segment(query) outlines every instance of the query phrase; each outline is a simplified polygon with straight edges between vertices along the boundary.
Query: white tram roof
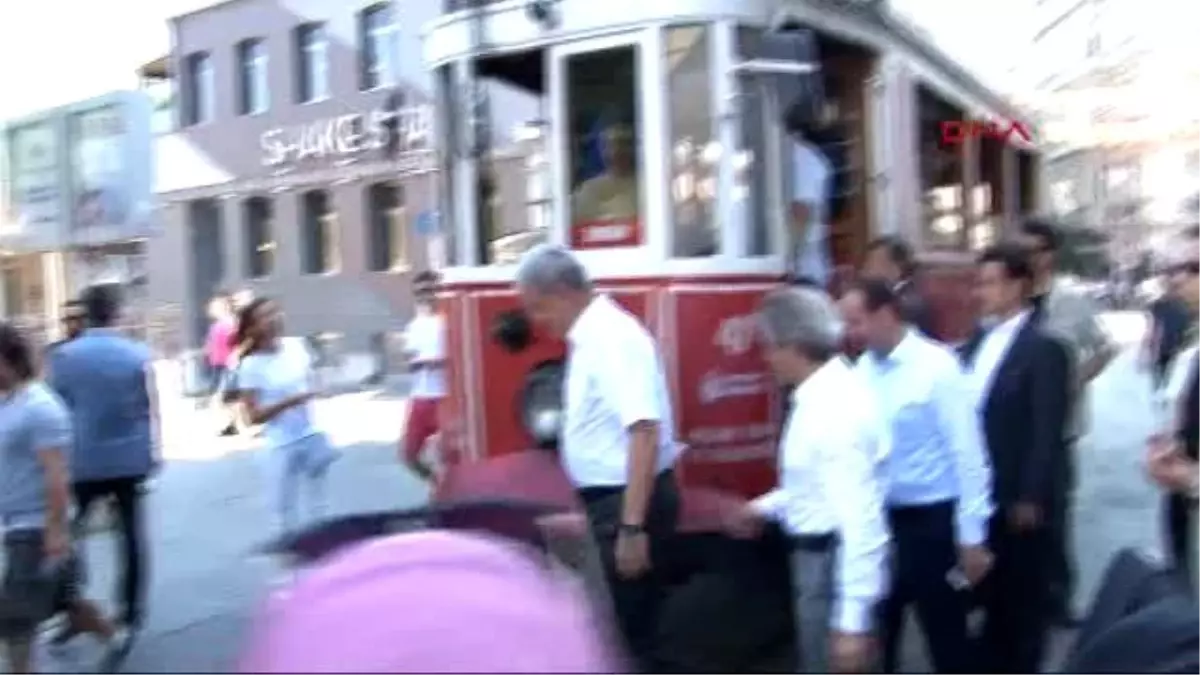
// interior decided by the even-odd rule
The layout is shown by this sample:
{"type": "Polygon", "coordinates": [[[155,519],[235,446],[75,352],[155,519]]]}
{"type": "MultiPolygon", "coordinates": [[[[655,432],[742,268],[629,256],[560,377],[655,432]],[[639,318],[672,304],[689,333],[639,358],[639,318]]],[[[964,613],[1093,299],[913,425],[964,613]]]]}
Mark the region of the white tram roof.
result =
{"type": "MultiPolygon", "coordinates": [[[[727,20],[746,25],[766,26],[782,13],[835,38],[858,44],[894,59],[895,66],[909,70],[918,80],[967,113],[984,119],[1028,120],[1024,112],[982,82],[882,3],[862,0],[559,0],[554,6],[560,21],[554,28],[543,28],[527,18],[528,0],[479,0],[487,17],[482,29],[488,53],[514,52],[542,45],[599,36],[647,26],[727,20]]],[[[476,53],[472,10],[464,10],[443,15],[423,27],[423,46],[426,62],[434,67],[476,53]]]]}

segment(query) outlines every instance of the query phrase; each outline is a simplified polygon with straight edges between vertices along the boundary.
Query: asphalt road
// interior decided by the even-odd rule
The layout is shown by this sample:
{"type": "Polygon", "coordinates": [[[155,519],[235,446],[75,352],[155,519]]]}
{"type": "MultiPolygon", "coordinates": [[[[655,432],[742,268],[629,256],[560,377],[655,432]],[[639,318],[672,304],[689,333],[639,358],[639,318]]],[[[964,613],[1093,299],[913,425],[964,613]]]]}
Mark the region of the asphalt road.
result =
{"type": "MultiPolygon", "coordinates": [[[[223,672],[232,668],[250,616],[276,572],[267,561],[252,555],[267,534],[255,451],[244,443],[216,438],[203,414],[181,408],[170,412],[175,418],[165,466],[147,502],[152,534],[152,580],[146,629],[124,665],[125,672],[223,672]]],[[[1079,570],[1079,598],[1089,598],[1107,559],[1120,547],[1130,545],[1157,551],[1156,494],[1140,472],[1140,457],[1150,421],[1149,383],[1137,370],[1129,348],[1094,384],[1092,395],[1093,428],[1078,450],[1080,472],[1075,540],[1079,570]]],[[[404,415],[403,398],[362,392],[320,402],[320,414],[344,454],[332,473],[331,500],[334,511],[349,512],[417,504],[425,498],[423,486],[395,463],[393,443],[404,415]]],[[[108,533],[93,534],[87,546],[91,570],[89,593],[105,602],[113,587],[114,546],[108,533]]],[[[93,650],[83,643],[45,665],[59,672],[82,671],[93,650]]],[[[1120,332],[1128,343],[1137,331],[1126,317],[1120,332]]],[[[920,669],[919,647],[914,640],[912,669],[920,669]]]]}

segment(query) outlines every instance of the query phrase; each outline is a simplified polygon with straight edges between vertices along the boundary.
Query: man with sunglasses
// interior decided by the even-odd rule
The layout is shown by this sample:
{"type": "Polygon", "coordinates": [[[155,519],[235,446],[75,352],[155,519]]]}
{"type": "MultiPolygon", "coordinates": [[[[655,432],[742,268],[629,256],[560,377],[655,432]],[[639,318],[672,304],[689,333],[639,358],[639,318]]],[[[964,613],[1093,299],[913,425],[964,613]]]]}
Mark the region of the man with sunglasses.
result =
{"type": "Polygon", "coordinates": [[[1030,251],[1035,283],[1030,298],[1033,308],[1032,320],[1051,336],[1058,339],[1068,347],[1073,357],[1073,392],[1072,411],[1066,431],[1068,446],[1067,470],[1068,492],[1060,513],[1050,515],[1048,522],[1055,533],[1053,540],[1055,549],[1050,557],[1053,606],[1052,614],[1061,624],[1074,623],[1071,607],[1074,577],[1069,549],[1072,495],[1074,491],[1076,474],[1073,458],[1073,444],[1087,431],[1087,386],[1117,356],[1117,350],[1099,320],[1100,309],[1090,297],[1071,285],[1057,271],[1057,256],[1062,240],[1057,228],[1043,220],[1032,218],[1022,223],[1021,240],[1030,251]]]}
{"type": "Polygon", "coordinates": [[[48,345],[47,351],[51,351],[64,344],[73,340],[83,333],[86,328],[86,319],[83,305],[79,300],[73,299],[64,304],[62,310],[62,338],[48,345]]]}
{"type": "Polygon", "coordinates": [[[1200,229],[1193,228],[1183,234],[1184,243],[1180,247],[1185,258],[1170,268],[1170,282],[1190,311],[1192,326],[1170,370],[1163,392],[1170,426],[1150,439],[1147,466],[1148,475],[1167,493],[1163,511],[1166,539],[1165,548],[1174,566],[1185,574],[1194,587],[1196,583],[1198,545],[1196,538],[1197,487],[1200,482],[1200,466],[1197,462],[1200,439],[1200,358],[1197,353],[1196,318],[1200,312],[1200,229]]]}

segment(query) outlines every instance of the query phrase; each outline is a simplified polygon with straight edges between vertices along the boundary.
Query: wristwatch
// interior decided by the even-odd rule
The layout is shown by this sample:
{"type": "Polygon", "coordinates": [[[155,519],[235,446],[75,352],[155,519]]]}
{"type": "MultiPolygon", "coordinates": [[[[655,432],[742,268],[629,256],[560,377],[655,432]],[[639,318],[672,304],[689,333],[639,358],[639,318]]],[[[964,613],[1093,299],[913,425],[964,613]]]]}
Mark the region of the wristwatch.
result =
{"type": "Polygon", "coordinates": [[[622,523],[618,525],[618,533],[628,535],[636,535],[645,533],[645,529],[644,525],[638,524],[622,523]]]}

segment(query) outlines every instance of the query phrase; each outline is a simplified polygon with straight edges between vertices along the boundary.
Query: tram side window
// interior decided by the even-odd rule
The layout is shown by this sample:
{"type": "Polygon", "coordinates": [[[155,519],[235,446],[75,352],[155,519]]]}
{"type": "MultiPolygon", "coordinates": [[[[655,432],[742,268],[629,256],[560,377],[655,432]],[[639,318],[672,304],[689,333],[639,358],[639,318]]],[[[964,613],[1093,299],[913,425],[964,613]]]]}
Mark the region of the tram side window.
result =
{"type": "Polygon", "coordinates": [[[678,26],[666,31],[665,56],[669,71],[669,94],[668,99],[672,145],[671,184],[668,192],[672,197],[673,229],[673,253],[675,257],[700,257],[718,254],[720,240],[714,217],[720,148],[716,141],[711,100],[712,68],[709,47],[709,30],[703,26],[678,26]]]}
{"type": "Polygon", "coordinates": [[[531,217],[532,210],[527,206],[530,182],[538,178],[528,167],[537,163],[531,159],[541,153],[542,140],[540,130],[546,114],[546,101],[544,93],[544,54],[539,49],[480,60],[476,65],[486,100],[489,147],[478,159],[475,201],[479,245],[478,257],[482,264],[515,264],[526,250],[548,239],[548,230],[544,219],[531,217]]]}
{"type": "Polygon", "coordinates": [[[642,171],[639,162],[641,137],[636,102],[638,82],[636,46],[607,49],[570,56],[565,62],[567,82],[567,163],[570,186],[570,244],[579,249],[636,246],[644,241],[643,203],[640,185],[642,171]]]}

